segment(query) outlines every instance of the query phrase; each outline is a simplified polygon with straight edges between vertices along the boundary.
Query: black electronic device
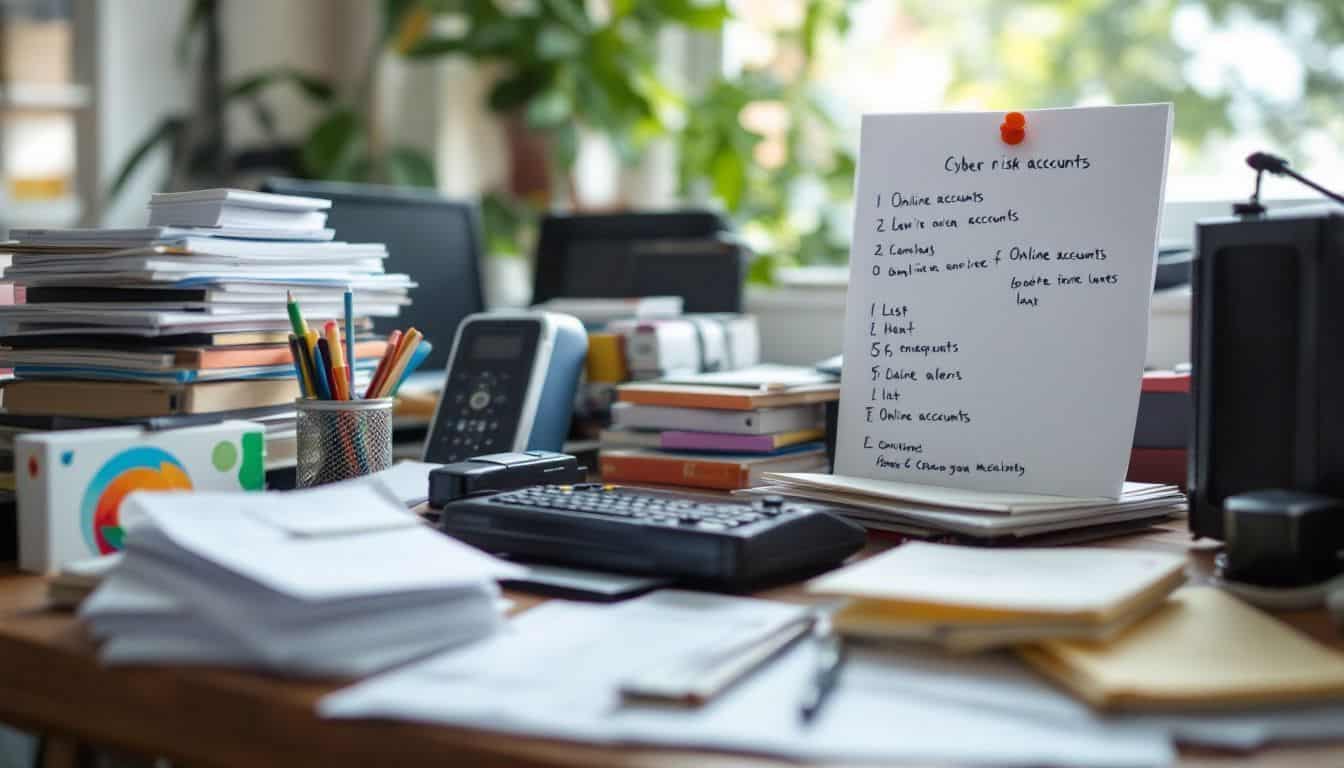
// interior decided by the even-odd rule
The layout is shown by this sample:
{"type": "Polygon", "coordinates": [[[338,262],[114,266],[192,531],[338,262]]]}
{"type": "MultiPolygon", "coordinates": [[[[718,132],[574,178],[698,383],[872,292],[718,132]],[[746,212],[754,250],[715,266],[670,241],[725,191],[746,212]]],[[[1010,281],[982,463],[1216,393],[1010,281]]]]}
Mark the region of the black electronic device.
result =
{"type": "Polygon", "coordinates": [[[550,215],[542,220],[536,251],[533,299],[534,304],[557,298],[620,298],[673,295],[682,297],[684,309],[687,313],[741,312],[748,259],[745,248],[733,238],[728,223],[716,213],[705,211],[584,215],[550,215]]]}
{"type": "Polygon", "coordinates": [[[586,476],[586,468],[581,466],[575,457],[567,454],[545,451],[512,452],[477,456],[467,461],[451,463],[431,471],[429,476],[428,499],[430,506],[437,508],[466,497],[488,492],[498,492],[548,484],[567,484],[583,482],[586,476]]]}
{"type": "Polygon", "coordinates": [[[812,574],[838,564],[864,546],[865,530],[817,506],[787,502],[782,497],[768,497],[749,503],[588,483],[572,485],[551,485],[463,499],[442,507],[440,529],[474,546],[518,559],[672,578],[683,583],[738,592],[812,574]]]}
{"type": "Polygon", "coordinates": [[[460,323],[445,373],[443,387],[424,448],[424,461],[435,463],[461,462],[481,454],[535,450],[555,451],[561,448],[568,433],[575,395],[587,352],[587,335],[577,318],[557,313],[536,312],[476,313],[460,323]]]}
{"type": "Polygon", "coordinates": [[[1325,582],[1343,571],[1340,554],[1344,541],[1344,502],[1336,498],[1301,492],[1270,489],[1228,496],[1224,501],[1225,563],[1222,574],[1227,579],[1261,586],[1292,587],[1325,582]]]}
{"type": "Polygon", "coordinates": [[[1259,489],[1285,489],[1344,497],[1344,307],[1344,213],[1337,210],[1295,214],[1291,209],[1262,216],[1205,220],[1197,226],[1193,274],[1192,385],[1195,413],[1189,476],[1190,528],[1197,536],[1224,537],[1223,500],[1229,496],[1259,489]]]}
{"type": "MultiPolygon", "coordinates": [[[[374,322],[375,331],[385,336],[395,328],[415,327],[436,344],[423,365],[425,372],[443,368],[449,358],[449,343],[463,318],[484,310],[481,271],[482,242],[476,205],[465,201],[449,199],[431,191],[373,185],[270,178],[262,186],[263,191],[330,199],[328,227],[335,229],[335,239],[350,242],[384,242],[389,253],[384,266],[387,272],[409,274],[418,286],[410,291],[411,304],[396,318],[377,318],[374,322]]],[[[359,293],[354,294],[358,312],[359,293]]]]}

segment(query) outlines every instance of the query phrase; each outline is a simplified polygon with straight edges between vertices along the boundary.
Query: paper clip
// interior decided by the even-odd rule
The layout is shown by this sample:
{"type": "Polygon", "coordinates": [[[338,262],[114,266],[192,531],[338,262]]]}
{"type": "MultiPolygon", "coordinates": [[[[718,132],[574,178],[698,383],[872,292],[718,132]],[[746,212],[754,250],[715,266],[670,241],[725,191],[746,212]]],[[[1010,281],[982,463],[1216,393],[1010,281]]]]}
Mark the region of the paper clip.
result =
{"type": "Polygon", "coordinates": [[[1000,126],[1001,137],[1003,142],[1010,145],[1017,145],[1025,139],[1025,116],[1020,112],[1013,111],[1006,114],[1000,126]]]}

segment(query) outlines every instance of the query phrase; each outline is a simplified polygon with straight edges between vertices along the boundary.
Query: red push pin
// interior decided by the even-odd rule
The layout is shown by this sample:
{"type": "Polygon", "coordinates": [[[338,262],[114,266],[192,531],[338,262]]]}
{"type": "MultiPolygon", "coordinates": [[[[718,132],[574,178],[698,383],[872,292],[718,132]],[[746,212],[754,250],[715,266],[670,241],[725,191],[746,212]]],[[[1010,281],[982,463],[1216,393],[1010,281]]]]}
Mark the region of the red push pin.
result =
{"type": "Polygon", "coordinates": [[[1014,111],[1006,114],[1003,122],[1000,126],[1001,137],[1004,143],[1011,145],[1017,145],[1025,139],[1025,118],[1022,113],[1014,111]]]}

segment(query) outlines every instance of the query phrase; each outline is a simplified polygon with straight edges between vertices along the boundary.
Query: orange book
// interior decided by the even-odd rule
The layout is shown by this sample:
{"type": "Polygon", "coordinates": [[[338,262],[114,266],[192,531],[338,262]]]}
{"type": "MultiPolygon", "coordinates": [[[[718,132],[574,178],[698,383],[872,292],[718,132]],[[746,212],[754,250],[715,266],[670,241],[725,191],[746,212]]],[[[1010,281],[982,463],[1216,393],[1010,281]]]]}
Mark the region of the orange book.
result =
{"type": "MultiPolygon", "coordinates": [[[[180,368],[201,370],[278,365],[286,365],[292,363],[288,345],[266,345],[262,346],[223,348],[203,348],[178,350],[175,355],[175,365],[180,368]]],[[[357,342],[355,349],[357,358],[364,359],[381,357],[386,347],[385,340],[376,339],[357,342]]]]}
{"type": "Polygon", "coordinates": [[[834,401],[839,399],[840,389],[839,384],[829,384],[778,389],[756,389],[726,386],[680,385],[649,383],[634,383],[617,387],[617,397],[620,401],[643,405],[713,409],[718,410],[747,410],[834,401]]]}
{"type": "Polygon", "coordinates": [[[601,453],[599,463],[603,482],[678,486],[719,490],[735,490],[759,485],[764,472],[790,472],[824,468],[826,464],[824,449],[817,448],[774,455],[758,456],[686,454],[636,450],[608,450],[601,453]]]}

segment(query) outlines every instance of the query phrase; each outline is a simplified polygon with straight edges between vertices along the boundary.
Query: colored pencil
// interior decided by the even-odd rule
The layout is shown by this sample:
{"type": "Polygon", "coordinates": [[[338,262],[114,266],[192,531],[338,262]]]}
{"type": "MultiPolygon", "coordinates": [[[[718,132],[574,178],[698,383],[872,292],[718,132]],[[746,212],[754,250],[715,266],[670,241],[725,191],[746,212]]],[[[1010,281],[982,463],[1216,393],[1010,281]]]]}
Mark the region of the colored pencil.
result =
{"type": "Polygon", "coordinates": [[[411,356],[423,337],[419,331],[412,327],[403,335],[397,357],[377,390],[377,397],[385,397],[389,396],[393,388],[397,384],[409,364],[411,356]]]}
{"type": "Polygon", "coordinates": [[[331,399],[331,393],[329,387],[329,376],[320,346],[317,343],[316,332],[310,330],[309,332],[313,363],[313,376],[316,384],[317,396],[321,399],[327,400],[331,399]]]}
{"type": "Polygon", "coordinates": [[[411,375],[421,366],[432,350],[433,344],[427,340],[422,340],[414,350],[404,372],[390,392],[391,396],[395,397],[400,388],[411,375]]]}
{"type": "Polygon", "coordinates": [[[348,385],[348,370],[344,353],[342,349],[340,334],[335,321],[329,321],[324,325],[325,340],[328,345],[330,357],[329,361],[332,373],[333,395],[339,400],[350,400],[348,385]]]}
{"type": "Polygon", "coordinates": [[[311,396],[311,390],[298,339],[295,335],[290,334],[289,339],[289,345],[294,364],[298,386],[302,397],[307,397],[311,396]]]}
{"type": "MultiPolygon", "coordinates": [[[[323,363],[322,373],[325,377],[329,393],[329,399],[340,400],[338,380],[332,362],[332,355],[331,346],[326,338],[319,338],[318,343],[319,350],[323,363]]],[[[339,344],[337,350],[339,351],[339,344]]]]}
{"type": "Polygon", "coordinates": [[[296,338],[296,345],[299,349],[300,356],[303,362],[304,379],[306,388],[305,396],[315,398],[319,395],[314,374],[315,367],[311,348],[302,340],[296,338]]]}
{"type": "Polygon", "coordinates": [[[373,396],[396,355],[402,335],[401,330],[394,330],[389,335],[387,341],[387,348],[377,367],[365,393],[364,397],[369,398],[373,396]]]}
{"type": "Polygon", "coordinates": [[[344,295],[344,328],[346,351],[344,364],[348,367],[347,373],[346,399],[355,399],[355,376],[354,372],[356,364],[354,334],[353,290],[347,285],[344,295]]]}
{"type": "Polygon", "coordinates": [[[287,291],[287,297],[286,306],[289,317],[294,333],[298,339],[305,339],[309,330],[292,291],[287,291]]]}

